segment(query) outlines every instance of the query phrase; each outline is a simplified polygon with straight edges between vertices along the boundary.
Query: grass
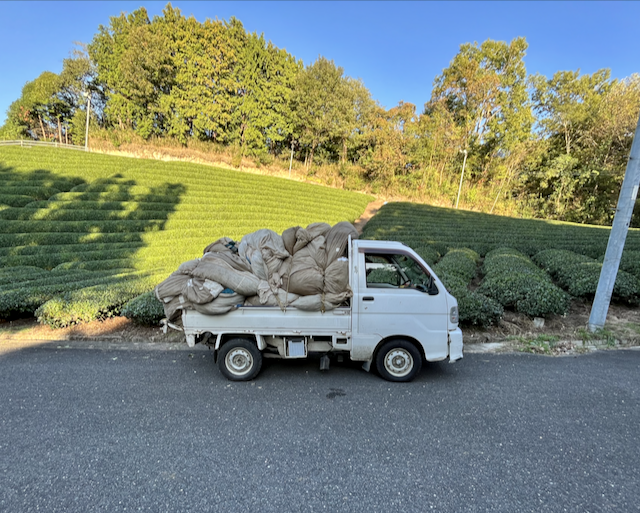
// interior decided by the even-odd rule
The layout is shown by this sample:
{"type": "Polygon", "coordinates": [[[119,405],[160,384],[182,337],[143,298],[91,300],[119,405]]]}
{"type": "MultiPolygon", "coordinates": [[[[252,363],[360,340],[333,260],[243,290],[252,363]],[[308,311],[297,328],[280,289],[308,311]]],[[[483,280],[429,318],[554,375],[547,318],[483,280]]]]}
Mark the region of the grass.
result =
{"type": "Polygon", "coordinates": [[[592,332],[586,329],[582,328],[577,331],[577,336],[581,339],[584,345],[603,345],[610,348],[615,347],[617,343],[617,337],[615,333],[609,329],[603,327],[592,332]]]}
{"type": "Polygon", "coordinates": [[[553,350],[559,341],[559,337],[554,335],[546,335],[542,334],[533,338],[521,337],[516,337],[515,340],[518,343],[520,351],[535,354],[543,354],[548,355],[553,354],[553,350]]]}
{"type": "MultiPolygon", "coordinates": [[[[3,147],[0,151],[0,316],[6,318],[29,312],[49,301],[55,301],[42,310],[47,318],[60,316],[69,305],[83,305],[77,317],[90,321],[91,312],[114,314],[118,312],[103,302],[95,309],[86,302],[97,302],[101,288],[83,294],[76,292],[96,285],[107,289],[126,278],[128,291],[139,290],[133,283],[144,283],[148,290],[154,280],[161,281],[185,261],[201,256],[204,247],[224,235],[238,241],[244,235],[261,228],[269,228],[279,233],[292,226],[322,221],[332,224],[358,219],[372,198],[368,195],[282,179],[182,162],[165,162],[43,148],[3,147]]],[[[66,318],[74,319],[67,311],[66,318]]]]}

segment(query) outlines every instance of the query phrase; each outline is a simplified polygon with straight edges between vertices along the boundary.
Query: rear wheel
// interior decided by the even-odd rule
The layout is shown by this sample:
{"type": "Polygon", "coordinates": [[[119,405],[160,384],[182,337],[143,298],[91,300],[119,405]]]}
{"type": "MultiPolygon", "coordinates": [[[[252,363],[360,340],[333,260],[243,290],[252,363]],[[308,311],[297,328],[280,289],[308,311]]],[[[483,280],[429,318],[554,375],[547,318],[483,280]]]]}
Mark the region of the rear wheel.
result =
{"type": "Polygon", "coordinates": [[[238,338],[227,341],[221,348],[218,355],[218,364],[220,372],[228,379],[234,381],[247,381],[255,378],[261,369],[262,361],[262,353],[252,341],[241,338],[238,338]]]}
{"type": "Polygon", "coordinates": [[[406,340],[399,339],[387,341],[383,344],[377,354],[376,359],[376,368],[381,377],[386,380],[396,382],[407,382],[413,380],[421,370],[422,362],[422,357],[420,352],[415,345],[406,340]]]}

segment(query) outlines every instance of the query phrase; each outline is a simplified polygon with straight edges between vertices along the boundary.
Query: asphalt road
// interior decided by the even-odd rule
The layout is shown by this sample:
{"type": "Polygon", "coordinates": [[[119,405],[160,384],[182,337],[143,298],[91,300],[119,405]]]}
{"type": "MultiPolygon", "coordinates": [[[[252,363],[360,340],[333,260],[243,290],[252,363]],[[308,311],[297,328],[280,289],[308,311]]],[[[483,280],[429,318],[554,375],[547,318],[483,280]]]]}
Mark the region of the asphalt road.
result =
{"type": "Polygon", "coordinates": [[[257,381],[237,384],[224,380],[213,363],[212,354],[202,350],[164,350],[152,345],[135,350],[60,348],[55,344],[16,350],[0,356],[0,512],[185,511],[256,512],[360,511],[364,512],[487,511],[514,512],[640,512],[640,351],[613,351],[575,357],[469,354],[458,364],[428,364],[416,381],[408,384],[390,384],[352,364],[334,365],[328,373],[320,373],[316,362],[267,361],[257,381]]]}

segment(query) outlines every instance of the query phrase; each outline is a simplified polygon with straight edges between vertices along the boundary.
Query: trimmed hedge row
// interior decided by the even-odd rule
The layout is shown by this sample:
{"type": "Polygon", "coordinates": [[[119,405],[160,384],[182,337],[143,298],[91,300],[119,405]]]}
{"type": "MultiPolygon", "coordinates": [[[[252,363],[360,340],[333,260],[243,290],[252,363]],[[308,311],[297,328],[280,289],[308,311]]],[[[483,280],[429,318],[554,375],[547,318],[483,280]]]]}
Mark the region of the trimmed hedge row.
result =
{"type": "Polygon", "coordinates": [[[439,277],[441,273],[449,275],[454,275],[460,278],[467,284],[475,277],[477,270],[477,264],[480,258],[478,254],[472,250],[465,248],[450,249],[443,258],[435,265],[434,269],[439,277]]]}
{"type": "Polygon", "coordinates": [[[94,233],[60,232],[23,232],[21,233],[0,234],[0,247],[5,248],[10,248],[24,246],[39,246],[43,247],[47,246],[73,244],[113,243],[136,242],[140,240],[140,233],[132,232],[112,233],[92,232],[94,233]]]}
{"type": "Polygon", "coordinates": [[[129,220],[164,220],[171,211],[170,209],[160,210],[148,210],[144,209],[130,210],[121,209],[117,210],[81,209],[41,209],[24,207],[20,209],[7,209],[0,212],[0,219],[4,220],[23,221],[34,221],[38,222],[47,221],[63,222],[68,221],[108,221],[124,219],[129,220]]]}
{"type": "Polygon", "coordinates": [[[568,311],[570,297],[558,287],[552,283],[551,277],[537,266],[527,257],[520,252],[510,248],[499,248],[487,253],[483,266],[484,277],[479,287],[478,291],[496,300],[505,308],[512,308],[517,311],[533,317],[544,317],[552,314],[563,315],[568,311]]]}
{"type": "Polygon", "coordinates": [[[433,267],[437,261],[441,258],[441,254],[434,246],[428,245],[424,245],[413,248],[418,254],[429,266],[433,267]]]}
{"type": "MultiPolygon", "coordinates": [[[[569,292],[572,296],[582,298],[592,298],[595,294],[599,280],[602,267],[602,263],[586,256],[569,251],[549,249],[538,253],[532,258],[536,263],[550,273],[563,289],[569,292]]],[[[640,296],[640,281],[634,275],[619,269],[613,290],[613,300],[636,304],[640,296]]]]}
{"type": "Polygon", "coordinates": [[[25,195],[20,195],[1,193],[0,196],[0,206],[13,207],[21,207],[25,206],[33,201],[33,197],[25,195]]]}
{"type": "MultiPolygon", "coordinates": [[[[571,250],[595,258],[604,255],[609,237],[610,227],[585,225],[536,219],[523,219],[403,202],[386,203],[373,218],[365,226],[363,234],[364,238],[381,240],[390,239],[403,241],[413,248],[425,244],[441,245],[446,248],[465,247],[472,249],[482,256],[494,249],[508,245],[528,256],[532,256],[544,249],[562,249],[571,250]]],[[[629,229],[626,245],[628,251],[640,251],[640,229],[629,229]]]]}
{"type": "Polygon", "coordinates": [[[154,291],[149,291],[129,301],[121,310],[121,314],[139,324],[149,326],[158,325],[165,316],[164,308],[161,302],[156,299],[154,291]]]}
{"type": "Polygon", "coordinates": [[[54,328],[60,328],[72,325],[95,320],[100,320],[119,315],[122,309],[127,303],[141,294],[150,291],[163,278],[159,276],[148,276],[143,278],[100,284],[68,292],[63,295],[51,299],[44,303],[35,311],[35,315],[40,323],[46,324],[54,328]]]}
{"type": "Polygon", "coordinates": [[[96,242],[90,244],[86,243],[77,243],[41,246],[35,245],[15,246],[11,248],[5,247],[0,247],[0,257],[7,257],[11,256],[15,257],[41,255],[44,253],[52,253],[81,254],[86,252],[99,251],[109,251],[127,249],[135,250],[143,246],[143,241],[134,241],[130,242],[112,242],[108,243],[96,242]]]}
{"type": "Polygon", "coordinates": [[[640,251],[626,251],[623,252],[620,264],[620,268],[625,271],[633,275],[640,280],[640,251]]]}
{"type": "Polygon", "coordinates": [[[5,319],[24,314],[33,315],[39,306],[58,295],[98,284],[105,284],[112,285],[126,279],[135,279],[140,275],[135,273],[128,273],[115,275],[106,271],[92,271],[74,270],[70,271],[55,273],[55,276],[51,276],[5,287],[0,292],[0,317],[5,319]]]}
{"type": "Polygon", "coordinates": [[[36,255],[11,255],[0,258],[0,265],[5,266],[24,265],[40,267],[46,269],[52,269],[64,263],[78,261],[86,262],[91,261],[99,261],[130,258],[138,250],[137,246],[125,249],[104,250],[76,252],[72,250],[67,252],[53,253],[48,253],[44,252],[36,255]]]}
{"type": "Polygon", "coordinates": [[[443,282],[448,291],[457,298],[459,309],[459,319],[461,324],[472,325],[477,325],[485,327],[499,322],[504,312],[502,306],[494,300],[476,291],[469,290],[468,285],[475,276],[477,269],[477,263],[480,256],[475,252],[466,248],[450,250],[433,268],[437,275],[443,282]]]}

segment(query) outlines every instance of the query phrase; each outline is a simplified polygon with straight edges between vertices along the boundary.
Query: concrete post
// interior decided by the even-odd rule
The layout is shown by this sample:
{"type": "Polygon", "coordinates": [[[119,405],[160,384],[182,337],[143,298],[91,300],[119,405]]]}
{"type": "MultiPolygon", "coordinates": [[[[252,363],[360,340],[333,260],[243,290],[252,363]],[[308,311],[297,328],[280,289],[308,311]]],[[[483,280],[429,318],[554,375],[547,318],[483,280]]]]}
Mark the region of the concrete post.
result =
{"type": "Polygon", "coordinates": [[[640,183],[640,120],[639,118],[631,149],[614,219],[596,292],[589,319],[588,326],[589,331],[593,332],[604,327],[613,289],[618,271],[620,262],[640,183]]]}

